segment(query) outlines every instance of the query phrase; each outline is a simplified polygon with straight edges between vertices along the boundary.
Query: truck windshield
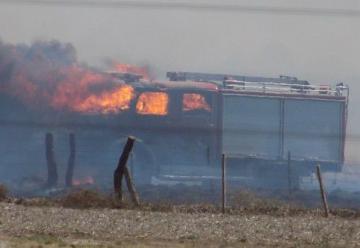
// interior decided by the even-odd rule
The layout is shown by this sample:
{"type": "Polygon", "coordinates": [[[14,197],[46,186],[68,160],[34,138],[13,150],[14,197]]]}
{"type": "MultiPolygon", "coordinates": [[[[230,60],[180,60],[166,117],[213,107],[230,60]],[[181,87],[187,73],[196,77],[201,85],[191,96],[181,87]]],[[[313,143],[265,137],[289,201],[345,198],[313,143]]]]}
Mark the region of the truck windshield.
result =
{"type": "Polygon", "coordinates": [[[183,112],[201,111],[210,112],[211,110],[209,103],[208,104],[207,100],[204,95],[196,93],[185,93],[183,96],[182,105],[183,103],[183,112]]]}
{"type": "Polygon", "coordinates": [[[145,93],[141,93],[138,99],[136,106],[136,111],[138,114],[145,115],[158,115],[163,116],[168,114],[168,108],[169,98],[167,93],[163,92],[143,92],[145,93]]]}

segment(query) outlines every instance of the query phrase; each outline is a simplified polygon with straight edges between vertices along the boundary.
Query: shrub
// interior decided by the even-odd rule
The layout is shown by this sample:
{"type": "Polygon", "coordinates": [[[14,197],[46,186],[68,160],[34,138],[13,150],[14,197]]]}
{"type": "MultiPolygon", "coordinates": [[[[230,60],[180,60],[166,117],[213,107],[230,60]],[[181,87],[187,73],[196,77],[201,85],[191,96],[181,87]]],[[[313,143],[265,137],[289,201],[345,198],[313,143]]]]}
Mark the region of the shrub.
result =
{"type": "Polygon", "coordinates": [[[7,199],[8,191],[8,190],[5,185],[0,184],[0,201],[2,201],[6,199],[7,199]]]}
{"type": "Polygon", "coordinates": [[[66,195],[59,198],[58,201],[63,207],[76,208],[84,209],[87,208],[111,208],[115,206],[115,202],[112,197],[104,194],[100,192],[94,190],[84,189],[80,189],[75,191],[71,191],[67,194],[66,195]]]}

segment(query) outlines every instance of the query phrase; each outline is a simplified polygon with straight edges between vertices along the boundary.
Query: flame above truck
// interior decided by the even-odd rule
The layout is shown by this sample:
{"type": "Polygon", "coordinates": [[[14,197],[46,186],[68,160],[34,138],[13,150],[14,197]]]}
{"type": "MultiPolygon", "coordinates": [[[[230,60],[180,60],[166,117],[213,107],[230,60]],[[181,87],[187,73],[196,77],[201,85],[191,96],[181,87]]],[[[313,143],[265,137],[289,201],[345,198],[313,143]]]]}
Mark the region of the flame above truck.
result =
{"type": "Polygon", "coordinates": [[[325,85],[315,86],[304,80],[286,76],[272,78],[218,74],[179,72],[167,72],[168,80],[154,80],[147,68],[112,62],[107,72],[78,63],[74,46],[56,41],[37,41],[30,45],[22,44],[8,44],[0,41],[0,137],[1,175],[8,179],[12,170],[15,178],[24,172],[24,176],[34,173],[43,160],[43,135],[50,131],[56,133],[54,142],[64,144],[59,137],[72,132],[77,135],[82,153],[77,160],[80,165],[90,167],[106,176],[112,175],[112,170],[124,136],[131,135],[141,140],[135,149],[136,168],[144,178],[138,182],[147,182],[154,177],[215,177],[219,175],[220,156],[225,153],[229,159],[229,167],[239,170],[230,175],[245,175],[259,167],[264,180],[271,177],[266,172],[279,172],[290,151],[296,168],[310,168],[306,170],[299,170],[299,175],[308,175],[314,163],[323,163],[323,169],[339,170],[344,160],[348,99],[348,88],[342,83],[332,86],[325,85]],[[275,170],[270,165],[277,166],[275,170]]]}
{"type": "Polygon", "coordinates": [[[150,182],[152,177],[173,178],[202,178],[218,174],[221,154],[226,154],[232,167],[242,171],[232,173],[243,175],[260,165],[260,174],[267,175],[266,171],[271,171],[272,165],[285,164],[289,150],[294,161],[300,165],[296,167],[300,176],[310,175],[311,171],[310,164],[323,163],[323,170],[339,170],[344,160],[348,99],[349,88],[341,83],[334,86],[322,85],[312,85],[306,81],[291,77],[282,76],[278,78],[250,77],[233,75],[178,72],[167,72],[168,80],[153,80],[132,72],[107,71],[85,78],[79,78],[80,84],[73,85],[66,83],[58,85],[49,108],[36,108],[32,105],[16,108],[19,104],[11,104],[2,98],[1,115],[0,122],[1,126],[37,126],[55,130],[65,128],[81,132],[90,128],[86,135],[91,136],[99,132],[110,132],[105,143],[115,142],[119,133],[136,136],[142,141],[143,150],[139,152],[141,173],[146,175],[146,179],[141,182],[150,182]],[[9,114],[6,110],[10,105],[13,112],[9,114]]]}

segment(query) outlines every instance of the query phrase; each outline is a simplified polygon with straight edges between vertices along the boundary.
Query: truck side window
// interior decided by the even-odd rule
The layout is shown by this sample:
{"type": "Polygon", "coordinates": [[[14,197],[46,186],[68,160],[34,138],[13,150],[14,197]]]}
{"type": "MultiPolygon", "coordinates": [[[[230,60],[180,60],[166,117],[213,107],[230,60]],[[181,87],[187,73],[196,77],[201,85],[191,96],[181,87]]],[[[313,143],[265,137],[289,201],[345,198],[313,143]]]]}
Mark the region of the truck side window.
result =
{"type": "Polygon", "coordinates": [[[167,93],[163,92],[144,92],[139,95],[139,96],[138,100],[136,104],[136,111],[138,114],[145,115],[156,115],[163,116],[168,114],[168,109],[169,97],[167,93]]]}
{"type": "Polygon", "coordinates": [[[184,95],[183,93],[183,98],[182,102],[183,106],[183,112],[210,112],[211,110],[210,104],[208,102],[204,95],[196,93],[185,93],[184,95]]]}

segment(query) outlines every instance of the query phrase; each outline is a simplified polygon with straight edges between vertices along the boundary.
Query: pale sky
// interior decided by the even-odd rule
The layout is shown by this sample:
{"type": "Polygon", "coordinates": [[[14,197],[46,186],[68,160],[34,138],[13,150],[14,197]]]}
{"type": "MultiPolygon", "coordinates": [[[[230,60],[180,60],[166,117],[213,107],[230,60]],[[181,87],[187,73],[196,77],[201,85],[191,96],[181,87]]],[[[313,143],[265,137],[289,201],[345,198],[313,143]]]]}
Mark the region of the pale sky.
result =
{"type": "MultiPolygon", "coordinates": [[[[260,13],[201,11],[190,11],[174,9],[157,10],[151,9],[67,7],[55,6],[36,6],[5,4],[0,2],[0,37],[4,42],[25,43],[40,39],[56,39],[74,44],[80,61],[99,66],[106,58],[113,58],[127,63],[148,64],[161,77],[167,70],[182,70],[203,72],[243,74],[250,75],[277,76],[281,74],[289,75],[322,84],[343,81],[350,84],[351,90],[348,136],[360,135],[360,87],[360,17],[309,16],[301,15],[276,15],[260,13]]],[[[224,1],[206,0],[213,3],[235,3],[247,5],[297,7],[306,8],[360,9],[360,1],[354,0],[280,1],[271,0],[253,1],[224,1]]],[[[355,143],[347,147],[349,158],[360,160],[357,153],[360,142],[359,136],[355,143]]]]}

